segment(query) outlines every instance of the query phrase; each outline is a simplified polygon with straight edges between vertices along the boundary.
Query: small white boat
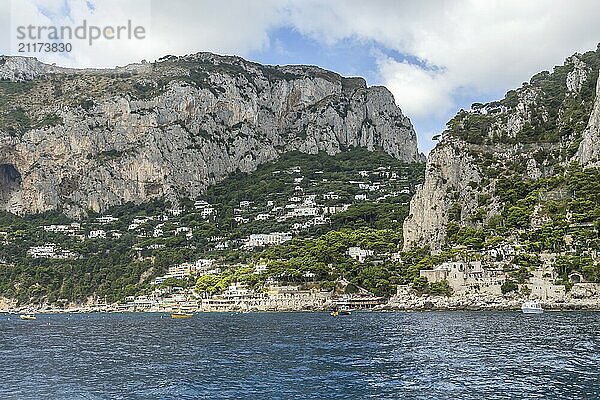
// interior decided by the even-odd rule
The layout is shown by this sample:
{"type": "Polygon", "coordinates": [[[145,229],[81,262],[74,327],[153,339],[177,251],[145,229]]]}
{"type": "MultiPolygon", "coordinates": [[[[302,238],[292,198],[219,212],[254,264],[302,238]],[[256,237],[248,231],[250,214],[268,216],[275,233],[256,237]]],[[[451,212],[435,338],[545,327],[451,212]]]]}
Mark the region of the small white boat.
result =
{"type": "Polygon", "coordinates": [[[542,305],[535,301],[527,301],[522,304],[521,309],[523,313],[528,314],[539,314],[543,313],[543,310],[542,305]]]}

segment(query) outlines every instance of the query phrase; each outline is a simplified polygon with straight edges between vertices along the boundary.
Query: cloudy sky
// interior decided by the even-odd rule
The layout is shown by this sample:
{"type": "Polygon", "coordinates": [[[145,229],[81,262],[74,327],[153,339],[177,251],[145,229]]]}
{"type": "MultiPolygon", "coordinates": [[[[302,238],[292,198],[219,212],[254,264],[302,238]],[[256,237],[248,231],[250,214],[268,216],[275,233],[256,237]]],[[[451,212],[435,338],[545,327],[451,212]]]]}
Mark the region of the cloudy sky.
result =
{"type": "Polygon", "coordinates": [[[519,86],[536,72],[550,69],[573,53],[594,49],[600,41],[600,0],[553,1],[549,0],[422,0],[418,1],[370,0],[217,0],[0,0],[0,54],[18,54],[17,27],[22,26],[80,26],[83,20],[100,27],[125,25],[129,21],[146,29],[146,38],[142,40],[98,40],[90,46],[86,41],[73,41],[73,52],[62,54],[35,54],[43,61],[78,67],[108,67],[143,60],[154,60],[166,54],[180,55],[202,51],[239,55],[258,62],[273,64],[315,64],[343,74],[364,76],[371,85],[383,84],[391,90],[398,104],[415,124],[421,150],[428,152],[433,145],[430,137],[442,131],[447,120],[461,108],[468,108],[471,103],[499,98],[509,89],[519,86]]]}

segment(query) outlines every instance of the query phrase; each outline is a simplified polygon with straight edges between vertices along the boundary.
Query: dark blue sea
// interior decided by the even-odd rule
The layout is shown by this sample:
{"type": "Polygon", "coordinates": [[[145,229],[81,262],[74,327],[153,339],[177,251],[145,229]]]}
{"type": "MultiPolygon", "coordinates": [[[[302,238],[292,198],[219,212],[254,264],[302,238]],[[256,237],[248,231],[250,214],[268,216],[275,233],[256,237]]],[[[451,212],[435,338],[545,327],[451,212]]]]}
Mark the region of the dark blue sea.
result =
{"type": "Polygon", "coordinates": [[[600,399],[600,313],[570,312],[527,316],[516,312],[416,312],[412,313],[356,313],[348,317],[332,317],[325,313],[198,314],[187,320],[172,320],[165,314],[120,314],[38,315],[37,321],[21,321],[14,315],[0,315],[0,399],[407,399],[600,399]]]}

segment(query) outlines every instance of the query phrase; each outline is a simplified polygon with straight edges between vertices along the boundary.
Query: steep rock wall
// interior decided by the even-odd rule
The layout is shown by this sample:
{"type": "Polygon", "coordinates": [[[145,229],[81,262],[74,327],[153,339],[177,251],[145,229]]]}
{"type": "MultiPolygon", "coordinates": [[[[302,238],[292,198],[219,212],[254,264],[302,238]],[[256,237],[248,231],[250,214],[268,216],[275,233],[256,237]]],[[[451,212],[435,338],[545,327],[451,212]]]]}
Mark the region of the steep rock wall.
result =
{"type": "Polygon", "coordinates": [[[45,65],[34,59],[15,57],[0,57],[0,78],[4,79],[0,94],[0,167],[0,183],[5,182],[0,193],[0,209],[21,213],[59,209],[70,215],[78,215],[89,209],[101,211],[112,205],[131,201],[140,203],[159,196],[174,200],[198,196],[206,187],[219,181],[236,171],[250,172],[263,163],[276,159],[280,153],[296,150],[308,153],[323,151],[334,154],[353,146],[382,150],[399,159],[409,162],[423,162],[423,156],[418,152],[415,132],[409,120],[395,104],[392,94],[385,87],[367,87],[363,78],[346,78],[316,67],[303,66],[273,67],[252,63],[237,57],[225,57],[207,53],[181,57],[169,56],[155,63],[136,64],[111,70],[74,70],[45,65]]]}

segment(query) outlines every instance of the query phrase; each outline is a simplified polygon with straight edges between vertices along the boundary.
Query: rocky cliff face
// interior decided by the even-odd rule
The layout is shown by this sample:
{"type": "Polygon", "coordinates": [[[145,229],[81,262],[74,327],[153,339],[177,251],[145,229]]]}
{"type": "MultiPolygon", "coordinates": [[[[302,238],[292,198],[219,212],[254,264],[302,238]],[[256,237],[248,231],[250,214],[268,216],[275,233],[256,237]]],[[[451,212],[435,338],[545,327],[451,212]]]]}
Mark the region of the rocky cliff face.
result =
{"type": "Polygon", "coordinates": [[[470,111],[461,111],[449,122],[440,142],[430,154],[424,183],[411,202],[409,215],[404,224],[404,248],[429,245],[433,251],[439,251],[447,242],[447,231],[449,223],[476,228],[482,227],[503,209],[496,188],[498,180],[518,178],[535,180],[555,174],[573,160],[578,160],[586,166],[597,165],[600,161],[600,82],[597,77],[600,66],[600,47],[597,51],[573,55],[561,66],[556,67],[552,73],[544,72],[536,75],[521,88],[508,92],[503,100],[485,104],[475,103],[470,111]]]}
{"type": "Polygon", "coordinates": [[[577,155],[581,162],[585,166],[600,166],[600,80],[598,78],[596,90],[596,100],[585,131],[583,134],[583,139],[579,148],[577,155]]]}
{"type": "Polygon", "coordinates": [[[198,195],[208,186],[236,171],[252,172],[259,164],[276,159],[280,153],[295,150],[310,153],[321,151],[334,154],[352,146],[381,149],[399,159],[410,162],[423,160],[417,149],[415,132],[409,120],[395,104],[391,93],[383,87],[368,87],[362,78],[346,78],[315,67],[301,66],[275,67],[259,65],[240,58],[201,53],[183,57],[168,56],[154,63],[144,63],[108,70],[73,70],[43,64],[34,59],[17,57],[0,57],[0,205],[0,209],[16,212],[35,212],[57,209],[71,215],[78,215],[88,209],[100,211],[111,205],[132,201],[138,203],[163,196],[171,200],[198,195]]]}

